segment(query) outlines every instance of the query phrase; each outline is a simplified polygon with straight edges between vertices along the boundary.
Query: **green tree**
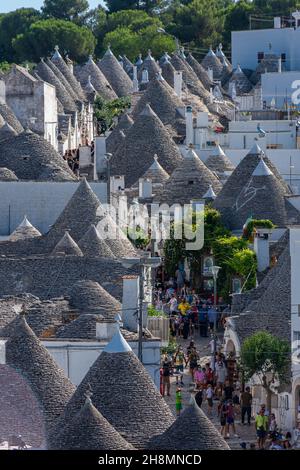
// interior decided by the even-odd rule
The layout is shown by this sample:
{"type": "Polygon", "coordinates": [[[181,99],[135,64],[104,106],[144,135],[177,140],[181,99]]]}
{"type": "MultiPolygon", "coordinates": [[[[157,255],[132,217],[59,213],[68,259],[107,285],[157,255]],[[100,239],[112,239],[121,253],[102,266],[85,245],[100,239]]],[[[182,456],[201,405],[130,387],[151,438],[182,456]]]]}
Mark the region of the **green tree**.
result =
{"type": "Polygon", "coordinates": [[[114,118],[118,117],[121,114],[127,109],[129,109],[131,105],[131,101],[129,97],[124,97],[116,99],[111,101],[107,101],[103,100],[99,95],[95,101],[94,106],[94,110],[95,116],[97,120],[99,131],[99,133],[103,133],[111,127],[113,123],[114,118]]]}
{"type": "Polygon", "coordinates": [[[60,45],[60,49],[66,53],[75,60],[79,62],[85,60],[88,55],[94,52],[96,41],[90,29],[86,27],[81,27],[69,21],[51,19],[39,21],[33,24],[26,33],[18,35],[13,41],[13,47],[20,60],[26,60],[39,61],[40,57],[46,57],[52,52],[56,44],[60,45]]]}
{"type": "Polygon", "coordinates": [[[81,15],[87,12],[89,5],[88,0],[44,0],[44,4],[42,8],[43,15],[47,18],[54,18],[75,21],[75,22],[79,20],[81,15]]]}
{"type": "Polygon", "coordinates": [[[224,27],[223,40],[223,44],[226,46],[230,46],[231,40],[231,32],[234,31],[245,30],[249,28],[249,22],[250,14],[253,14],[255,10],[254,4],[244,0],[241,0],[232,4],[228,7],[226,11],[226,15],[224,27]]]}
{"type": "Polygon", "coordinates": [[[18,58],[15,53],[12,43],[13,39],[19,34],[25,33],[30,27],[34,23],[40,19],[40,12],[32,8],[21,8],[6,14],[1,15],[0,20],[0,56],[2,61],[7,61],[9,62],[18,61],[18,58]]]}
{"type": "Polygon", "coordinates": [[[139,38],[138,34],[125,27],[120,27],[104,35],[103,47],[105,50],[110,43],[113,51],[116,56],[126,54],[129,59],[133,60],[139,54],[140,50],[140,45],[139,38]]]}
{"type": "Polygon", "coordinates": [[[248,338],[244,341],[241,350],[241,364],[246,380],[256,375],[260,380],[262,385],[266,392],[267,400],[267,409],[271,412],[271,403],[272,391],[271,387],[277,379],[282,384],[287,382],[288,374],[288,368],[290,361],[290,346],[288,342],[277,337],[265,331],[259,331],[248,338]]]}
{"type": "Polygon", "coordinates": [[[179,38],[182,42],[189,43],[206,48],[211,44],[217,44],[222,38],[225,16],[225,7],[229,2],[218,0],[194,0],[186,5],[179,4],[173,11],[173,19],[170,24],[166,25],[168,32],[169,32],[179,38]]]}
{"type": "Polygon", "coordinates": [[[168,3],[163,0],[104,0],[110,13],[116,12],[122,10],[135,9],[140,10],[144,10],[147,12],[151,12],[156,9],[158,9],[168,3]]]}

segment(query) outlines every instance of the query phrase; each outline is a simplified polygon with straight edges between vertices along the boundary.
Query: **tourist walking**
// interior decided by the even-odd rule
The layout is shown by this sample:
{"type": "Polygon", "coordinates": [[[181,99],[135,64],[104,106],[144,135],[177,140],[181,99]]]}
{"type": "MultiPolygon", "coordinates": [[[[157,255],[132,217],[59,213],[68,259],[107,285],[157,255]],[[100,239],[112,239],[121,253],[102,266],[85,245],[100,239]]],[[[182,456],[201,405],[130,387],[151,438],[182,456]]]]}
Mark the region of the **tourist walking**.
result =
{"type": "Polygon", "coordinates": [[[177,387],[176,392],[176,402],[175,400],[176,412],[177,416],[179,416],[181,412],[182,408],[182,399],[181,388],[177,387]]]}
{"type": "Polygon", "coordinates": [[[227,432],[227,438],[230,438],[230,429],[231,427],[234,434],[234,437],[238,437],[235,426],[235,419],[234,408],[232,400],[228,400],[227,403],[226,408],[226,412],[227,432]]]}
{"type": "Polygon", "coordinates": [[[265,416],[265,409],[266,408],[262,407],[261,408],[255,419],[255,427],[257,435],[258,444],[258,448],[260,449],[264,449],[264,445],[267,434],[268,428],[268,421],[269,421],[267,416],[265,416]]]}
{"type": "Polygon", "coordinates": [[[249,426],[251,423],[251,413],[252,399],[252,395],[250,392],[250,388],[251,387],[247,386],[244,392],[241,393],[241,421],[242,425],[245,425],[245,417],[247,414],[247,420],[249,426]]]}
{"type": "Polygon", "coordinates": [[[180,377],[181,385],[184,385],[183,380],[184,366],[185,358],[183,350],[181,346],[179,346],[176,351],[174,357],[174,362],[176,370],[176,385],[178,385],[179,375],[180,377]]]}
{"type": "Polygon", "coordinates": [[[167,357],[165,356],[162,366],[163,371],[162,374],[162,383],[163,381],[162,388],[162,395],[165,396],[165,392],[167,392],[167,395],[170,396],[170,382],[171,368],[171,364],[167,357]]]}
{"type": "Polygon", "coordinates": [[[208,385],[206,391],[206,397],[208,405],[208,411],[207,415],[210,417],[212,415],[213,403],[213,390],[211,385],[208,385]]]}

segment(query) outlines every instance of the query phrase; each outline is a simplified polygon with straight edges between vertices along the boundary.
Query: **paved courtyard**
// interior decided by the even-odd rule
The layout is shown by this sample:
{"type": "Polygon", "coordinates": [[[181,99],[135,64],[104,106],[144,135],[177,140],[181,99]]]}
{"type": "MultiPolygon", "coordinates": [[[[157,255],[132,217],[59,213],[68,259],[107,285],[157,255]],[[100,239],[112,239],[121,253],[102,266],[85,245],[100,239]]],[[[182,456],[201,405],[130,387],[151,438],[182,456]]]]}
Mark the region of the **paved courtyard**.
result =
{"type": "MultiPolygon", "coordinates": [[[[237,435],[240,437],[233,437],[233,433],[227,441],[229,446],[233,449],[241,449],[240,443],[246,442],[249,449],[249,443],[256,443],[256,435],[253,421],[250,426],[246,425],[245,426],[241,425],[241,419],[240,414],[237,414],[235,420],[237,435]]],[[[212,338],[203,338],[198,335],[197,331],[195,336],[186,340],[179,338],[177,340],[178,345],[182,345],[185,352],[187,347],[192,339],[193,339],[196,345],[198,353],[199,353],[201,362],[209,362],[210,358],[210,347],[209,343],[212,338]]],[[[183,381],[185,386],[182,386],[182,398],[183,408],[189,404],[194,387],[188,368],[185,368],[183,381]]],[[[171,397],[165,396],[165,400],[169,405],[174,414],[176,414],[175,407],[176,383],[176,375],[171,378],[171,397]]],[[[218,400],[214,400],[213,412],[210,419],[219,431],[220,429],[220,423],[219,418],[217,415],[218,400]]],[[[204,399],[202,406],[202,410],[207,414],[207,403],[204,399]]]]}

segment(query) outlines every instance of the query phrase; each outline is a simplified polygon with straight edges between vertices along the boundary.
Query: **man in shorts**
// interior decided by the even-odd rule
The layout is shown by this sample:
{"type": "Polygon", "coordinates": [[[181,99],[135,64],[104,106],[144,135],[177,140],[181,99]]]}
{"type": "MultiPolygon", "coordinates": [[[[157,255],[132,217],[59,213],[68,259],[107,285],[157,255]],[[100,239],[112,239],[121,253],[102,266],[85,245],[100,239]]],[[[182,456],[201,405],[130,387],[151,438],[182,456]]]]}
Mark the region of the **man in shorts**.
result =
{"type": "Polygon", "coordinates": [[[258,448],[260,449],[264,449],[264,445],[267,434],[268,428],[268,423],[269,421],[267,416],[265,416],[265,408],[262,406],[259,412],[256,417],[255,422],[255,427],[257,435],[258,443],[258,448]]]}

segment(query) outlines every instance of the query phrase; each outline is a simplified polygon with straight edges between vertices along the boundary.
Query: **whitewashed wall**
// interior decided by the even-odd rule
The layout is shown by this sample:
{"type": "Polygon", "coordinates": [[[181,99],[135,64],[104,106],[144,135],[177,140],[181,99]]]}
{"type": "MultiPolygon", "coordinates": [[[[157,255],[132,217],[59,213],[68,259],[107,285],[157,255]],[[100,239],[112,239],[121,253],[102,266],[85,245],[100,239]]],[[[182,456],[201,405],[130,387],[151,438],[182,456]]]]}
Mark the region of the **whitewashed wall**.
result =
{"type": "MultiPolygon", "coordinates": [[[[0,236],[5,236],[10,234],[21,222],[26,214],[32,224],[42,233],[46,233],[50,227],[56,220],[78,187],[79,182],[25,182],[23,181],[9,182],[0,181],[0,236]]],[[[106,203],[106,183],[97,183],[91,182],[90,185],[101,203],[106,203]]]]}
{"type": "MultiPolygon", "coordinates": [[[[45,346],[58,364],[65,372],[71,381],[76,385],[80,383],[88,371],[91,366],[101,353],[106,345],[106,342],[88,341],[51,341],[42,341],[45,346]]],[[[160,379],[160,341],[148,341],[143,344],[143,362],[145,367],[155,384],[159,389],[160,379]]],[[[129,342],[134,353],[137,354],[138,346],[138,342],[129,342]]]]}

